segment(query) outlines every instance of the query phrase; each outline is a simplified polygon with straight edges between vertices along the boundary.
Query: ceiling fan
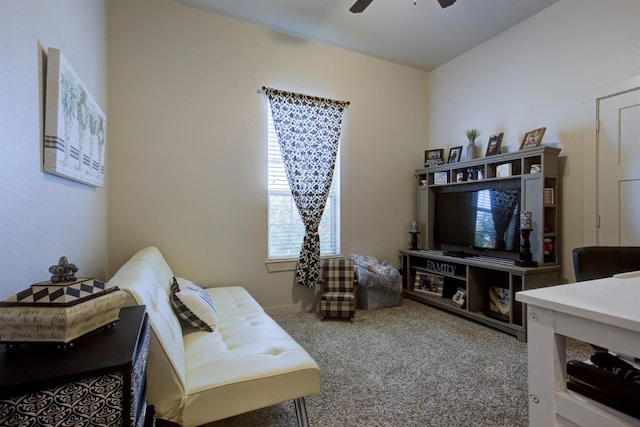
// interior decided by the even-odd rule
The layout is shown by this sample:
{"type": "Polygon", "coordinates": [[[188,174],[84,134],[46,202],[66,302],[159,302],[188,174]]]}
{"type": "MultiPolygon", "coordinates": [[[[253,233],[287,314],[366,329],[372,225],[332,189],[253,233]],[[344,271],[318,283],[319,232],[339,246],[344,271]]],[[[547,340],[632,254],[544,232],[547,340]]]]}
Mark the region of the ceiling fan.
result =
{"type": "MultiPolygon", "coordinates": [[[[370,4],[374,0],[357,0],[349,10],[353,13],[360,13],[364,11],[370,4]]],[[[438,0],[438,1],[442,8],[445,8],[454,4],[457,0],[438,0]]]]}

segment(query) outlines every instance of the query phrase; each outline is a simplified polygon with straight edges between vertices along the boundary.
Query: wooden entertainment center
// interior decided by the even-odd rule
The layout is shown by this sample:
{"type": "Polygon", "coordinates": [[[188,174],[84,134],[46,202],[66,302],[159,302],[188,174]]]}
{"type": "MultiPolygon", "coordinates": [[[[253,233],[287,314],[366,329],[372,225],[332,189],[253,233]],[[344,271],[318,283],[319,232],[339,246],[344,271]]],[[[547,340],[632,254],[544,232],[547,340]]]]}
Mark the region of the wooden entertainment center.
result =
{"type": "MultiPolygon", "coordinates": [[[[526,341],[527,326],[526,309],[515,298],[515,292],[561,284],[559,199],[560,195],[558,161],[559,147],[541,146],[510,153],[500,154],[464,162],[450,163],[416,170],[417,204],[417,220],[420,234],[417,248],[401,251],[403,271],[403,286],[405,296],[458,314],[515,335],[520,341],[526,341]],[[530,250],[535,266],[529,264],[517,265],[520,256],[517,250],[482,250],[479,246],[459,247],[437,243],[434,234],[437,194],[502,189],[511,189],[520,195],[519,210],[531,212],[530,250]]],[[[520,236],[511,236],[518,246],[520,236]]]]}

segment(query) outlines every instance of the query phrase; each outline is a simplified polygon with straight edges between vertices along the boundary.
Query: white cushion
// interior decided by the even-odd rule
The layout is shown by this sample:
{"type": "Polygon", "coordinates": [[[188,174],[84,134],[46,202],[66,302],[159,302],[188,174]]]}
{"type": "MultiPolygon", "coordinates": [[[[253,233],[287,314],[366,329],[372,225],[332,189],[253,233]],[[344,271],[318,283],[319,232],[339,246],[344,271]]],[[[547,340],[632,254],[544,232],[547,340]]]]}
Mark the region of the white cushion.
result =
{"type": "Polygon", "coordinates": [[[217,419],[226,418],[248,411],[320,392],[321,376],[319,367],[307,352],[283,329],[262,308],[244,288],[236,286],[204,288],[212,296],[218,308],[219,320],[215,331],[211,333],[196,330],[184,336],[186,359],[186,371],[185,408],[182,422],[183,426],[199,426],[217,419]]]}
{"type": "Polygon", "coordinates": [[[210,295],[202,288],[189,280],[182,278],[173,278],[174,283],[172,287],[171,301],[177,315],[191,326],[204,331],[212,332],[215,328],[218,319],[217,310],[214,302],[210,295]]]}

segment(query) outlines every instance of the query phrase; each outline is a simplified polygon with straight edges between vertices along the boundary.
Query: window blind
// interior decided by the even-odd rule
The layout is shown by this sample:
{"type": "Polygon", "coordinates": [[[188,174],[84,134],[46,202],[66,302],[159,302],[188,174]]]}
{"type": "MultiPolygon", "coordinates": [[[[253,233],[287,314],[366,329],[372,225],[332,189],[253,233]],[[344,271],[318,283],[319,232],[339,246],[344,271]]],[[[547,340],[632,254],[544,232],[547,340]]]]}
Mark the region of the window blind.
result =
{"type": "MultiPolygon", "coordinates": [[[[304,224],[299,214],[288,183],[272,118],[270,105],[268,111],[268,233],[268,259],[273,260],[298,258],[305,232],[304,224]]],[[[339,194],[339,185],[340,157],[338,153],[331,189],[319,228],[321,251],[322,256],[338,255],[340,251],[339,241],[340,233],[339,194]]]]}

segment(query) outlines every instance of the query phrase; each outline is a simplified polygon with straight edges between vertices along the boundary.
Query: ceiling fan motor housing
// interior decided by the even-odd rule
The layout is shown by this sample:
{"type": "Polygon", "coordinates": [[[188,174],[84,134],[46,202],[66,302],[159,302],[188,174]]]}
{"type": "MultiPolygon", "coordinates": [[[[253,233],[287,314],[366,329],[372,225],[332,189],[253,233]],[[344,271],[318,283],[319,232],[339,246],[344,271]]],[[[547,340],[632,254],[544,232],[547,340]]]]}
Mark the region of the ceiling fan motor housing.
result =
{"type": "MultiPolygon", "coordinates": [[[[361,13],[371,4],[373,0],[357,0],[349,10],[353,13],[361,13]]],[[[438,1],[442,8],[448,7],[454,4],[457,0],[438,0],[438,1]]],[[[417,2],[414,0],[414,4],[417,2]]]]}

